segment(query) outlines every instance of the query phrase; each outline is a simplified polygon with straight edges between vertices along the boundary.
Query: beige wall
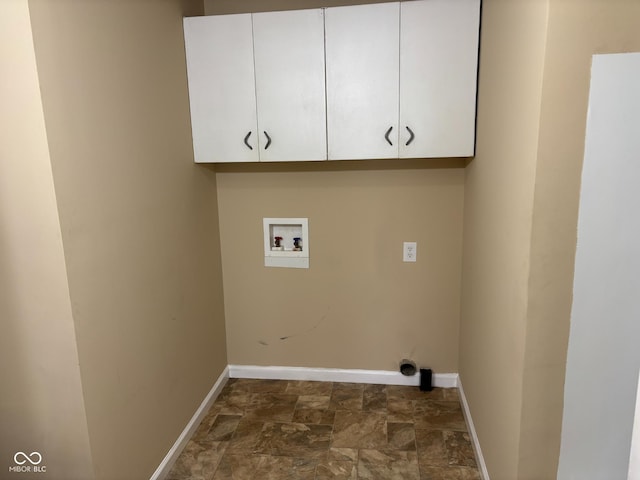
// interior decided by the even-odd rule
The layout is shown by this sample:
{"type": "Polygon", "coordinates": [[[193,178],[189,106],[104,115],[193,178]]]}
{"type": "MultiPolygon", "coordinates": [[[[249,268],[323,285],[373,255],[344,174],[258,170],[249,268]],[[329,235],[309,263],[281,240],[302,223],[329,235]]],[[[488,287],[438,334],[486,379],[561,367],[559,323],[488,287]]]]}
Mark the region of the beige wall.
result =
{"type": "Polygon", "coordinates": [[[512,480],[517,478],[526,333],[530,247],[540,110],[547,24],[548,3],[544,1],[485,0],[483,3],[476,156],[466,169],[460,348],[460,375],[492,480],[512,480]]]}
{"type": "Polygon", "coordinates": [[[584,147],[591,63],[592,54],[640,51],[640,2],[624,0],[551,0],[543,89],[531,251],[527,344],[523,376],[525,380],[519,478],[528,479],[555,477],[559,456],[564,380],[572,293],[579,193],[584,147]]]}
{"type": "Polygon", "coordinates": [[[640,50],[640,3],[623,0],[549,0],[546,27],[542,13],[544,2],[526,2],[508,7],[506,2],[485,0],[484,6],[478,130],[478,155],[468,168],[465,189],[465,222],[460,371],[492,479],[543,479],[556,477],[559,454],[564,380],[571,301],[580,177],[583,153],[591,58],[592,54],[640,50]],[[508,144],[529,152],[515,164],[506,156],[493,166],[487,159],[508,144]],[[516,7],[523,13],[537,5],[541,14],[499,22],[500,28],[492,22],[516,7]],[[502,75],[509,85],[529,83],[529,92],[508,99],[507,90],[494,75],[502,75]],[[528,18],[540,26],[539,34],[524,30],[515,37],[507,25],[525,27],[528,18]],[[509,180],[515,189],[526,188],[526,194],[503,194],[501,182],[509,180]],[[501,283],[500,269],[511,263],[514,268],[503,280],[512,279],[513,288],[501,283]],[[488,133],[488,124],[504,120],[503,131],[488,133]],[[504,217],[505,203],[520,210],[519,216],[504,217]],[[490,66],[493,55],[502,55],[502,70],[490,66]],[[508,121],[503,109],[509,105],[519,112],[508,121]],[[526,177],[514,175],[513,169],[530,170],[526,177]],[[518,255],[509,260],[509,249],[519,249],[518,255]],[[503,49],[492,42],[502,37],[503,49]],[[527,134],[528,143],[522,143],[521,134],[527,134]],[[517,300],[518,309],[506,309],[517,300]],[[544,64],[540,65],[540,54],[544,54],[544,64]],[[500,233],[501,239],[491,237],[500,233]]]}
{"type": "Polygon", "coordinates": [[[0,106],[0,239],[0,468],[4,477],[89,480],[93,475],[74,329],[63,250],[35,59],[27,0],[0,1],[0,106]],[[15,465],[13,457],[19,450],[29,454],[37,450],[42,456],[40,467],[46,467],[48,473],[8,473],[8,468],[15,465]]]}
{"type": "Polygon", "coordinates": [[[135,0],[126,2],[101,0],[91,2],[34,0],[30,4],[37,61],[62,232],[91,446],[97,479],[149,478],[227,364],[226,355],[214,172],[193,164],[190,132],[182,26],[182,15],[197,13],[196,2],[135,0]]]}
{"type": "Polygon", "coordinates": [[[229,359],[230,364],[271,365],[396,370],[401,359],[408,357],[439,372],[456,372],[462,232],[463,172],[458,161],[444,162],[421,160],[409,162],[332,163],[294,166],[217,166],[218,189],[229,359]],[[262,217],[309,217],[310,269],[264,268],[262,217]],[[402,241],[418,241],[418,263],[402,263],[402,241]],[[436,166],[452,168],[424,168],[429,165],[436,166]]]}

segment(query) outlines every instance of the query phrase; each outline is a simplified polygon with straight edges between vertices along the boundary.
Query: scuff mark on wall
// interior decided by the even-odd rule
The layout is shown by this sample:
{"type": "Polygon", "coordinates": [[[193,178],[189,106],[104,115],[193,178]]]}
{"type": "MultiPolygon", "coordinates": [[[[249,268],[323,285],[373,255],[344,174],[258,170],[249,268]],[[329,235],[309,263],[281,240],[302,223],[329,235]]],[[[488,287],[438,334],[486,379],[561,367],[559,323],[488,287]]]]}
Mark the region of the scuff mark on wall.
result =
{"type": "Polygon", "coordinates": [[[266,341],[262,340],[258,340],[258,342],[260,345],[267,346],[269,345],[266,341]]]}
{"type": "Polygon", "coordinates": [[[318,328],[325,320],[328,314],[328,312],[324,315],[310,328],[301,332],[290,335],[280,337],[279,340],[283,341],[294,337],[310,333],[318,328]]]}

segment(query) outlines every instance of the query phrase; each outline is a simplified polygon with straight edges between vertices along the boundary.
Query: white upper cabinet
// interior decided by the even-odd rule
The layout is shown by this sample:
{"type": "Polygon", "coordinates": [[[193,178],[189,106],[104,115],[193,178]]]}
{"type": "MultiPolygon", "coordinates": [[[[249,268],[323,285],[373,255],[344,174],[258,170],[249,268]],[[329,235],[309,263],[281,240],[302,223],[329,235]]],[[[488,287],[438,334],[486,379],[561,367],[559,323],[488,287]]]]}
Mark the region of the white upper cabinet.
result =
{"type": "Polygon", "coordinates": [[[328,156],[330,160],[377,158],[398,158],[399,45],[400,9],[399,3],[380,4],[327,8],[325,12],[328,156]]]}
{"type": "Polygon", "coordinates": [[[399,156],[405,158],[428,157],[465,157],[474,155],[479,23],[480,0],[422,0],[401,2],[400,59],[400,143],[399,156]]]}
{"type": "Polygon", "coordinates": [[[184,25],[195,162],[257,162],[402,158],[466,157],[474,155],[480,0],[408,0],[399,2],[288,11],[185,18],[184,25]]]}
{"type": "Polygon", "coordinates": [[[261,13],[253,14],[253,29],[255,68],[256,72],[255,79],[258,117],[260,157],[262,161],[327,160],[326,127],[324,41],[324,22],[322,9],[261,13]]]}
{"type": "Polygon", "coordinates": [[[196,163],[215,162],[254,162],[259,160],[257,126],[251,14],[192,17],[184,19],[185,40],[194,155],[196,163]]]}

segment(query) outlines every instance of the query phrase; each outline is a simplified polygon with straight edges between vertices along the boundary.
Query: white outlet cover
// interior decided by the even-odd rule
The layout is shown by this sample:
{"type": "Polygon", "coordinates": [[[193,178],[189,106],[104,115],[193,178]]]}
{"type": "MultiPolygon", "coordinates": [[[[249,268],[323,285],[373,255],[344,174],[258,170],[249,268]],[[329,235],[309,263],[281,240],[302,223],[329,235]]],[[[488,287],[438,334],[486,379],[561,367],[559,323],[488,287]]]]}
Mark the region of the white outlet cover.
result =
{"type": "Polygon", "coordinates": [[[417,242],[403,242],[403,262],[417,262],[417,242]]]}

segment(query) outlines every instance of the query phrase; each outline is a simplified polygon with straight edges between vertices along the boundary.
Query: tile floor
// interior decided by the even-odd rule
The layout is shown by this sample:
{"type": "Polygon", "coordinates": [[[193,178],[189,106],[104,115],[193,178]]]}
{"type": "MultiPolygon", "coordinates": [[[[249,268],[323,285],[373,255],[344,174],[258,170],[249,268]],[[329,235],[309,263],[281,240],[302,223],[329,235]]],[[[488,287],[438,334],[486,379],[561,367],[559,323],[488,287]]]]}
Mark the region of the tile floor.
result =
{"type": "Polygon", "coordinates": [[[422,392],[416,387],[320,382],[238,379],[230,379],[171,470],[167,480],[242,480],[256,479],[263,480],[388,479],[411,480],[480,480],[480,476],[460,404],[457,389],[435,389],[430,392],[422,392]]]}

